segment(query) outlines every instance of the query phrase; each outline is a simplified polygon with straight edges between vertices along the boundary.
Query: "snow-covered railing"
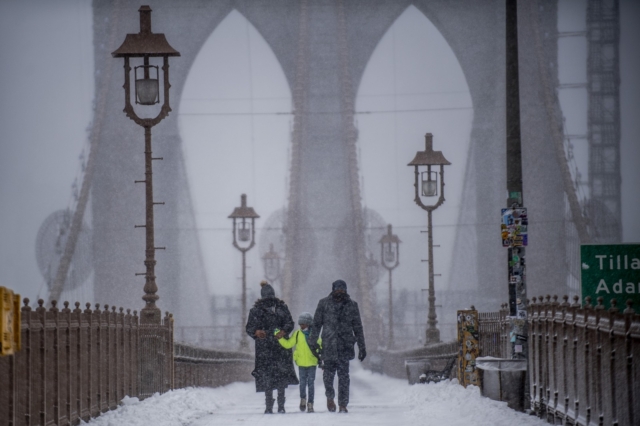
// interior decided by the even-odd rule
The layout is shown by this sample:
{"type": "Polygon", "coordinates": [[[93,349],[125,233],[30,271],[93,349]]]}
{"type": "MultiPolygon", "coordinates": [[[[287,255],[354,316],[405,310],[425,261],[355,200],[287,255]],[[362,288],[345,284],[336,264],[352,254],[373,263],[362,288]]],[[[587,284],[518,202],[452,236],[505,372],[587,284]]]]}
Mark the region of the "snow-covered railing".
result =
{"type": "Polygon", "coordinates": [[[254,360],[251,354],[244,352],[229,352],[195,347],[184,344],[176,343],[174,347],[174,388],[195,387],[215,387],[238,381],[246,381],[253,380],[251,373],[254,367],[254,360]]]}
{"type": "MultiPolygon", "coordinates": [[[[640,328],[640,315],[635,313],[630,304],[621,313],[614,300],[608,309],[603,305],[600,297],[596,306],[592,306],[590,297],[585,298],[584,307],[580,305],[578,296],[574,296],[574,303],[570,304],[566,295],[560,304],[557,296],[533,298],[529,307],[529,378],[532,410],[552,424],[564,424],[585,425],[589,424],[622,425],[640,424],[640,328]]],[[[481,314],[479,323],[481,354],[503,357],[508,353],[507,318],[504,304],[500,312],[481,314]]]]}

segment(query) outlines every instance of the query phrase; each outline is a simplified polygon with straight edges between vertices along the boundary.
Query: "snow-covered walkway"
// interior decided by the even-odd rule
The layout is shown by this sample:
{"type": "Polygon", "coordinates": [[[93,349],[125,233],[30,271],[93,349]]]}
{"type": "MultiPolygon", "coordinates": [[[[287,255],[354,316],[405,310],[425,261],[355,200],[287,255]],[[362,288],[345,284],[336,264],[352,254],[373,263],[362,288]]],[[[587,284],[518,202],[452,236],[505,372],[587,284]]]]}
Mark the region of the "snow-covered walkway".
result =
{"type": "Polygon", "coordinates": [[[202,388],[181,389],[152,397],[140,402],[135,398],[125,398],[121,407],[90,421],[89,426],[151,425],[156,426],[270,426],[303,426],[362,425],[371,426],[434,425],[541,426],[547,424],[536,417],[515,412],[502,403],[481,397],[478,389],[473,387],[466,389],[454,382],[409,386],[406,381],[379,375],[362,369],[353,361],[351,376],[351,398],[348,414],[328,413],[320,369],[316,378],[316,413],[299,412],[299,395],[297,386],[287,388],[286,414],[264,415],[264,393],[256,393],[254,383],[236,383],[216,389],[202,388]]]}

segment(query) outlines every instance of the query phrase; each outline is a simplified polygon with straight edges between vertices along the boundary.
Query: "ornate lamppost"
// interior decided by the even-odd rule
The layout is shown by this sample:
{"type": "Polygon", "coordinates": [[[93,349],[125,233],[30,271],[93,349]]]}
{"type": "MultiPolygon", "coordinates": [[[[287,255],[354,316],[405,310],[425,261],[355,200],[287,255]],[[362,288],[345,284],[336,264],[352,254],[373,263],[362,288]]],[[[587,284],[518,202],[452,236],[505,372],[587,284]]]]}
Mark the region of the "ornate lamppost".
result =
{"type": "Polygon", "coordinates": [[[389,346],[390,348],[394,346],[394,337],[393,332],[394,328],[393,321],[393,303],[392,280],[392,272],[399,264],[399,243],[401,242],[397,235],[392,233],[392,225],[388,223],[387,234],[382,237],[379,242],[381,247],[381,263],[384,268],[388,270],[389,276],[388,282],[389,288],[389,346]]]}
{"type": "Polygon", "coordinates": [[[164,34],[159,33],[155,34],[151,32],[151,7],[142,5],[139,10],[140,18],[140,32],[136,34],[128,34],[120,47],[111,54],[115,58],[124,58],[124,65],[125,115],[144,128],[145,138],[145,180],[136,182],[145,183],[146,224],[135,227],[144,227],[146,232],[145,264],[146,268],[145,277],[144,296],[145,306],[141,311],[140,322],[150,324],[159,324],[161,320],[161,312],[155,303],[158,298],[155,271],[155,250],[162,249],[154,245],[154,216],[153,205],[158,204],[153,201],[152,161],[160,158],[152,158],[151,139],[151,128],[167,117],[171,110],[169,102],[169,57],[180,56],[179,52],[172,48],[167,41],[164,34]],[[133,97],[136,105],[151,106],[159,104],[162,97],[163,103],[155,118],[141,118],[135,111],[131,101],[131,62],[135,62],[133,70],[135,82],[133,97]],[[162,58],[162,81],[163,93],[160,97],[160,79],[159,66],[151,64],[150,58],[162,58]]]}
{"type": "Polygon", "coordinates": [[[264,254],[262,258],[264,267],[264,273],[265,279],[271,283],[273,283],[279,279],[281,275],[281,258],[278,252],[274,248],[273,242],[270,245],[269,251],[264,254]]]}
{"type": "Polygon", "coordinates": [[[227,216],[233,220],[233,246],[242,253],[242,289],[241,304],[242,308],[241,331],[241,337],[240,350],[248,350],[248,345],[247,336],[244,330],[244,323],[247,319],[246,304],[246,253],[255,246],[255,219],[260,217],[253,208],[246,205],[246,194],[241,194],[241,206],[235,208],[231,215],[227,216]]]}
{"type": "Polygon", "coordinates": [[[434,272],[433,251],[432,220],[432,212],[445,202],[444,192],[444,166],[452,164],[443,156],[442,151],[433,151],[433,136],[430,132],[425,135],[425,151],[418,151],[414,159],[407,165],[415,167],[415,179],[414,183],[415,191],[415,196],[414,200],[418,206],[427,211],[428,215],[428,256],[429,276],[428,299],[429,303],[428,312],[428,324],[426,332],[426,345],[440,342],[440,332],[436,326],[437,322],[437,316],[435,308],[434,272]],[[436,203],[432,205],[423,204],[422,197],[435,197],[440,195],[436,203]],[[439,165],[440,183],[440,190],[438,195],[438,172],[434,169],[439,165]]]}

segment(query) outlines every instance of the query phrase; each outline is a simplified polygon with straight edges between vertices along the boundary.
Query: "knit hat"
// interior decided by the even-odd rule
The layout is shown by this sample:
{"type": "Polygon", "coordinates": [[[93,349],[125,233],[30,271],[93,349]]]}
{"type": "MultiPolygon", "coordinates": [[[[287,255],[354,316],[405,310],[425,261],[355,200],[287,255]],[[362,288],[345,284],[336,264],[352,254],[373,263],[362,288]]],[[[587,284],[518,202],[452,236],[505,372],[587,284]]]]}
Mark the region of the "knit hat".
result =
{"type": "Polygon", "coordinates": [[[345,281],[341,280],[337,280],[333,282],[332,287],[332,291],[341,290],[347,291],[347,285],[345,281]]]}
{"type": "Polygon", "coordinates": [[[299,316],[298,320],[298,324],[301,325],[311,325],[313,321],[313,317],[311,313],[307,312],[302,312],[299,316]]]}
{"type": "Polygon", "coordinates": [[[265,299],[266,298],[275,297],[275,292],[273,288],[267,281],[263,280],[260,284],[261,288],[261,298],[265,299]]]}

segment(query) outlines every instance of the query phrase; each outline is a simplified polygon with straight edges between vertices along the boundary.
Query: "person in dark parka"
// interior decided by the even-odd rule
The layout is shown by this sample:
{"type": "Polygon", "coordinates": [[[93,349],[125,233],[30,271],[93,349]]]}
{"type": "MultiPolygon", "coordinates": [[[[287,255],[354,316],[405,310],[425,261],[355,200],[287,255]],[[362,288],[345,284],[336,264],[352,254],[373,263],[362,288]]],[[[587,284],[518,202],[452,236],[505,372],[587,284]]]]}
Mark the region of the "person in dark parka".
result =
{"type": "Polygon", "coordinates": [[[335,412],[336,406],[334,401],[335,393],[333,384],[336,371],[338,376],[338,401],[341,412],[347,413],[347,407],[349,400],[349,361],[355,358],[354,344],[358,344],[358,360],[363,361],[366,356],[366,348],[362,323],[357,303],[351,299],[347,292],[347,284],[342,280],[337,280],[332,285],[332,291],[329,296],[320,300],[316,310],[310,336],[308,341],[314,354],[318,348],[314,346],[322,330],[322,341],[321,358],[324,364],[323,382],[324,382],[327,400],[328,411],[335,412]]]}
{"type": "Polygon", "coordinates": [[[265,392],[265,398],[266,406],[265,413],[272,413],[274,402],[273,389],[277,389],[278,412],[285,413],[285,388],[289,385],[295,385],[299,384],[294,368],[291,349],[286,349],[279,344],[278,339],[289,334],[294,328],[294,323],[287,305],[281,300],[275,297],[274,289],[264,280],[261,284],[261,299],[257,300],[249,313],[246,329],[247,334],[255,340],[255,368],[252,373],[256,383],[256,392],[265,392]]]}

